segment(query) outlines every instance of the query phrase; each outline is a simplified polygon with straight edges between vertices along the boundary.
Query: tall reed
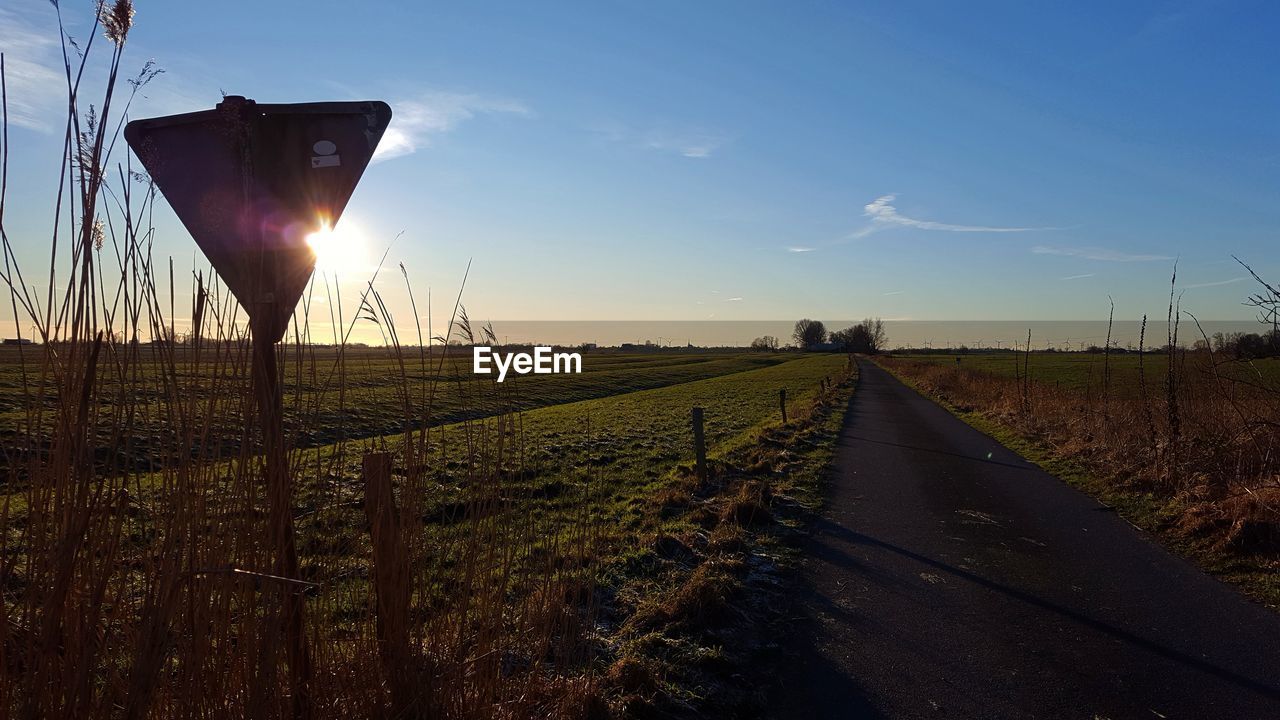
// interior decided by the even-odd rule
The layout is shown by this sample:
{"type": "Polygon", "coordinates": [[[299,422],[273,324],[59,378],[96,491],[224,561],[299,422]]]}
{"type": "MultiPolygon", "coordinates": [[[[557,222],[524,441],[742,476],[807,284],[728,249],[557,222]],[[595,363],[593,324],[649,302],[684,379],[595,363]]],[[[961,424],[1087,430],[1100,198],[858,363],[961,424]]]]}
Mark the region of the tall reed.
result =
{"type": "Polygon", "coordinates": [[[196,269],[187,281],[154,252],[156,188],[115,143],[133,95],[161,72],[150,63],[117,95],[122,59],[133,16],[132,2],[101,3],[91,37],[78,49],[61,29],[68,102],[55,218],[48,240],[12,239],[5,228],[9,143],[7,87],[0,58],[0,233],[4,255],[3,275],[16,328],[35,327],[35,344],[2,349],[18,408],[4,434],[0,479],[0,717],[40,718],[375,717],[575,717],[585,713],[596,692],[585,639],[591,621],[597,522],[590,517],[599,477],[580,477],[567,484],[576,509],[549,519],[520,513],[514,484],[524,473],[524,439],[511,387],[467,383],[457,391],[480,412],[449,429],[432,420],[437,385],[449,381],[450,347],[477,340],[463,312],[436,341],[413,319],[418,344],[405,346],[389,305],[369,281],[348,317],[337,285],[319,277],[296,312],[290,332],[272,359],[284,392],[285,438],[264,453],[250,378],[250,329],[236,302],[214,276],[196,269]],[[371,364],[393,369],[400,434],[370,438],[347,436],[344,419],[368,403],[351,373],[371,364]],[[264,475],[278,458],[294,489],[294,503],[283,509],[296,529],[299,565],[279,565],[264,475]],[[288,680],[299,661],[281,647],[277,617],[292,604],[302,609],[306,686],[288,680]],[[48,242],[47,293],[37,294],[22,272],[18,249],[48,242]],[[100,35],[110,43],[105,85],[92,105],[87,99],[100,35]],[[378,329],[387,345],[354,353],[349,340],[357,324],[378,329]],[[304,440],[320,426],[333,427],[336,445],[304,440]],[[190,315],[176,303],[189,283],[190,315]],[[376,503],[380,513],[366,517],[366,502],[376,503]]]}

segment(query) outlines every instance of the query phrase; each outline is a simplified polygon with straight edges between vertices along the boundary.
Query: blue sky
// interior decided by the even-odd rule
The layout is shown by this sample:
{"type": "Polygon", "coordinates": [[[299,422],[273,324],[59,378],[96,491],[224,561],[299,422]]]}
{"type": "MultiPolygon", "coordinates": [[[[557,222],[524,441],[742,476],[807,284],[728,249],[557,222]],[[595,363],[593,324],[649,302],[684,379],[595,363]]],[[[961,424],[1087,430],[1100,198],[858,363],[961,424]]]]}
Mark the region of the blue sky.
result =
{"type": "MultiPolygon", "coordinates": [[[[518,319],[784,319],[802,316],[937,319],[1105,319],[1109,293],[1120,317],[1163,316],[1173,258],[1179,258],[1185,306],[1204,319],[1249,319],[1241,301],[1252,288],[1232,253],[1275,280],[1280,207],[1279,5],[1267,2],[763,2],[403,3],[257,2],[181,3],[140,0],[124,64],[133,69],[152,57],[165,69],[134,106],[133,117],[211,108],[223,90],[268,102],[378,98],[397,112],[380,159],[370,167],[344,219],[366,239],[365,264],[346,263],[340,276],[356,284],[385,249],[440,301],[456,292],[467,262],[474,261],[464,301],[478,318],[518,319]]],[[[47,0],[15,0],[0,7],[0,45],[9,66],[12,152],[8,230],[27,268],[45,264],[62,124],[53,11],[47,0]]],[[[182,267],[204,264],[185,230],[162,212],[157,250],[182,267]]],[[[87,32],[85,3],[62,3],[73,34],[87,32]]],[[[399,308],[398,270],[383,287],[399,308]]]]}

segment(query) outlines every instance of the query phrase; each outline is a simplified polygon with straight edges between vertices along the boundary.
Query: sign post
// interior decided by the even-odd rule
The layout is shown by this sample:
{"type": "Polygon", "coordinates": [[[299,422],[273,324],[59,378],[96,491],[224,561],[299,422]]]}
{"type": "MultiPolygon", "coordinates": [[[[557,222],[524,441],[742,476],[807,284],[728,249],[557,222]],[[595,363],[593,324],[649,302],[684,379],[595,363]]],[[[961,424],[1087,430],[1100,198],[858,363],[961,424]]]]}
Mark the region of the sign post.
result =
{"type": "MultiPolygon", "coordinates": [[[[299,580],[292,511],[292,486],[283,429],[283,405],[276,347],[313,272],[316,259],[306,237],[336,224],[389,123],[392,111],[383,101],[288,104],[260,104],[239,96],[228,96],[212,110],[130,122],[125,129],[126,140],[189,232],[249,316],[252,346],[252,385],[260,421],[273,565],[270,573],[286,580],[299,580]]],[[[312,716],[312,664],[305,633],[303,595],[291,584],[282,587],[280,607],[267,620],[283,640],[290,677],[292,714],[296,719],[312,716]]],[[[264,656],[265,678],[274,677],[274,653],[264,656]]],[[[270,639],[263,646],[270,653],[270,639]]]]}

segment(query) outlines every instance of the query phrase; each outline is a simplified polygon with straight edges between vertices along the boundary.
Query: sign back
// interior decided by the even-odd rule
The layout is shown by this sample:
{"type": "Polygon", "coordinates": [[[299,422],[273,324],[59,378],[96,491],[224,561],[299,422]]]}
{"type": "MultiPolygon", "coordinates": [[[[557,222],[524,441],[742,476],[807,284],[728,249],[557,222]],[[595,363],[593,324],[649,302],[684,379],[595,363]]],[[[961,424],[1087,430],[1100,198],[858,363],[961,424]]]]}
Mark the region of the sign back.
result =
{"type": "Polygon", "coordinates": [[[228,96],[212,110],[129,122],[124,137],[207,258],[246,311],[260,340],[278,342],[315,266],[315,256],[306,239],[309,234],[336,224],[390,121],[391,107],[380,101],[336,102],[296,104],[261,104],[236,96],[228,96]]]}

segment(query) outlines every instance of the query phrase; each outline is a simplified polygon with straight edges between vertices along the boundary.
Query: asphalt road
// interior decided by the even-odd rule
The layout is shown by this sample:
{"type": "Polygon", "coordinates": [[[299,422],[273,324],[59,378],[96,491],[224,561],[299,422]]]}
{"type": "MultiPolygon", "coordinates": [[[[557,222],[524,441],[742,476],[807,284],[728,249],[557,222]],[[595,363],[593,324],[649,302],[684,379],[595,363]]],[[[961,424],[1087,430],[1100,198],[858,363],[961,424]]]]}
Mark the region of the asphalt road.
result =
{"type": "Polygon", "coordinates": [[[1103,505],[1050,476],[914,392],[871,363],[862,362],[860,383],[839,442],[827,504],[808,543],[800,603],[772,705],[775,717],[793,718],[1280,718],[1280,616],[1170,554],[1103,505]]]}

